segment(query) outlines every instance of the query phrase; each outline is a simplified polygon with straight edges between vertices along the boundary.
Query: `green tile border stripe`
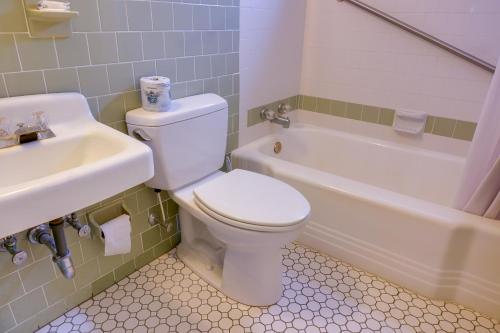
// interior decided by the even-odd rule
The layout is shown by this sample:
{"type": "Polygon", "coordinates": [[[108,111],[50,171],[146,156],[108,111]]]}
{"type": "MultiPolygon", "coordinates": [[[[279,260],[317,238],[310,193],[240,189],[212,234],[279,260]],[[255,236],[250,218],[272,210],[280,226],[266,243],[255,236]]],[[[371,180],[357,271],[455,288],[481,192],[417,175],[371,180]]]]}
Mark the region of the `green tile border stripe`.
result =
{"type": "MultiPolygon", "coordinates": [[[[292,106],[292,110],[301,109],[318,113],[361,121],[387,126],[392,126],[394,121],[395,113],[395,109],[384,108],[347,102],[343,101],[326,99],[318,97],[303,95],[297,95],[251,109],[247,114],[247,126],[249,127],[264,121],[260,119],[260,111],[266,107],[276,109],[277,105],[281,103],[287,103],[292,106]]],[[[425,133],[457,139],[468,141],[472,141],[477,125],[476,123],[449,118],[428,116],[425,128],[425,133]]]]}

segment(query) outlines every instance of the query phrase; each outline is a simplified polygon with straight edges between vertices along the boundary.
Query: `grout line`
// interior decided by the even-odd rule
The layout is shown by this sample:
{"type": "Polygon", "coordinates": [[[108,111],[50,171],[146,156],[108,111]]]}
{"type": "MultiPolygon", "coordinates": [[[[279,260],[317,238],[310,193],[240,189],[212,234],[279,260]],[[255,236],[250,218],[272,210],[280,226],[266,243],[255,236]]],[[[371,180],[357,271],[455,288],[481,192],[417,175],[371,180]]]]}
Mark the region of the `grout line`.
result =
{"type": "Polygon", "coordinates": [[[23,72],[23,66],[20,55],[18,44],[16,36],[16,34],[12,34],[17,55],[18,60],[20,65],[20,72],[23,72]]]}
{"type": "Polygon", "coordinates": [[[7,97],[11,97],[10,96],[6,82],[5,76],[2,72],[1,77],[2,81],[4,85],[7,97]]]}
{"type": "Polygon", "coordinates": [[[60,65],[59,57],[56,46],[55,37],[52,37],[52,42],[56,58],[57,67],[58,69],[61,68],[60,65]]]}
{"type": "Polygon", "coordinates": [[[102,29],[101,18],[99,4],[99,0],[94,0],[96,5],[97,11],[98,20],[99,26],[99,31],[102,32],[102,29]]]}
{"type": "Polygon", "coordinates": [[[41,70],[43,80],[44,84],[45,92],[46,94],[48,90],[46,80],[45,74],[45,70],[41,70]]]}

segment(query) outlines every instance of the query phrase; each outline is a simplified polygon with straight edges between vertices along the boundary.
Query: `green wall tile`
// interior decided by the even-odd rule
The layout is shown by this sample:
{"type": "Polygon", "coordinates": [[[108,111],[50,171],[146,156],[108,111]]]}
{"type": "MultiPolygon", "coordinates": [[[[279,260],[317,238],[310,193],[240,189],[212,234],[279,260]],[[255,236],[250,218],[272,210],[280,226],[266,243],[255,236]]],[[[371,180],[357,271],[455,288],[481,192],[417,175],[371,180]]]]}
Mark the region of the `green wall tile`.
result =
{"type": "Polygon", "coordinates": [[[103,96],[98,98],[99,108],[99,113],[100,121],[104,123],[110,123],[122,120],[125,115],[125,108],[124,99],[122,94],[116,94],[112,95],[103,96]]]}
{"type": "Polygon", "coordinates": [[[0,32],[23,32],[27,31],[24,8],[22,2],[19,0],[2,0],[0,3],[0,32]]]}
{"type": "Polygon", "coordinates": [[[331,113],[330,109],[331,105],[331,101],[327,99],[322,98],[318,98],[317,101],[317,105],[316,112],[322,113],[325,114],[329,114],[331,113]]]}
{"type": "Polygon", "coordinates": [[[75,284],[77,291],[81,287],[89,284],[99,278],[99,268],[97,259],[93,259],[81,265],[76,267],[75,284]]]}
{"type": "Polygon", "coordinates": [[[361,120],[362,116],[362,105],[353,103],[347,103],[346,111],[345,116],[347,118],[357,120],[361,120]]]}
{"type": "Polygon", "coordinates": [[[10,73],[4,75],[7,87],[8,92],[10,97],[26,95],[37,94],[42,94],[46,92],[46,90],[42,71],[34,71],[32,72],[26,72],[10,73]]]}
{"type": "Polygon", "coordinates": [[[453,119],[438,117],[436,117],[435,120],[434,124],[433,131],[432,133],[437,135],[449,137],[452,137],[455,126],[455,125],[457,121],[453,119]]]}
{"type": "Polygon", "coordinates": [[[16,34],[15,37],[23,70],[36,70],[54,68],[58,66],[54,42],[52,39],[42,38],[33,39],[27,34],[16,34]]]}
{"type": "MultiPolygon", "coordinates": [[[[79,305],[91,297],[92,297],[92,290],[90,284],[89,286],[81,287],[74,293],[70,294],[71,295],[66,296],[65,301],[68,309],[72,308],[78,305],[79,305]]],[[[56,315],[53,319],[57,317],[56,315]]]]}
{"type": "MultiPolygon", "coordinates": [[[[0,35],[0,49],[2,52],[0,58],[1,59],[0,64],[0,72],[12,72],[19,71],[21,67],[19,61],[14,39],[14,36],[10,34],[0,35]]],[[[0,15],[0,23],[2,19],[0,15]]],[[[2,6],[0,3],[0,8],[2,6]]],[[[0,11],[1,14],[1,8],[0,11]]]]}
{"type": "Polygon", "coordinates": [[[52,264],[52,259],[48,257],[28,266],[22,269],[19,273],[25,289],[28,292],[56,278],[56,276],[52,264]]]}
{"type": "Polygon", "coordinates": [[[9,333],[23,333],[32,332],[37,328],[38,328],[37,322],[37,318],[36,317],[32,317],[9,331],[9,333]]]}
{"type": "Polygon", "coordinates": [[[37,313],[36,320],[37,318],[37,326],[41,326],[45,325],[50,322],[55,318],[56,318],[61,315],[60,314],[65,312],[68,309],[64,300],[62,300],[57,303],[49,307],[44,308],[41,312],[37,313]]]}
{"type": "Polygon", "coordinates": [[[459,120],[456,124],[453,135],[453,138],[470,141],[472,141],[477,125],[476,123],[468,122],[459,120]]]}
{"type": "Polygon", "coordinates": [[[120,281],[121,280],[135,271],[135,264],[133,260],[130,261],[116,268],[114,271],[115,281],[120,281]]]}
{"type": "Polygon", "coordinates": [[[6,306],[0,307],[0,332],[5,332],[9,329],[15,326],[16,322],[15,323],[14,317],[10,308],[8,305],[4,305],[6,306]]]}
{"type": "Polygon", "coordinates": [[[88,48],[87,39],[85,34],[76,33],[70,38],[56,39],[55,43],[60,66],[63,67],[83,66],[91,64],[90,63],[88,48]]]}
{"type": "Polygon", "coordinates": [[[146,265],[154,259],[154,249],[149,249],[151,250],[146,251],[140,255],[135,258],[135,265],[137,269],[138,269],[146,265]]]}
{"type": "Polygon", "coordinates": [[[19,274],[15,272],[0,279],[0,307],[6,304],[12,300],[24,294],[24,291],[19,274]]]}
{"type": "Polygon", "coordinates": [[[302,108],[305,110],[312,111],[316,111],[317,105],[317,99],[316,97],[308,96],[302,96],[302,108]]]}
{"type": "Polygon", "coordinates": [[[260,114],[261,109],[259,108],[255,108],[250,110],[249,110],[247,114],[247,126],[249,126],[249,127],[262,122],[265,121],[261,119],[260,114]]]}
{"type": "Polygon", "coordinates": [[[62,69],[48,70],[44,72],[46,85],[47,85],[47,93],[70,92],[80,92],[78,78],[76,69],[72,68],[70,69],[62,69]]]}
{"type": "Polygon", "coordinates": [[[159,244],[154,247],[154,256],[157,257],[158,257],[166,253],[172,249],[173,247],[170,239],[168,239],[161,241],[159,244]]]}
{"type": "Polygon", "coordinates": [[[100,29],[99,15],[97,2],[99,0],[71,0],[71,5],[72,9],[79,12],[79,16],[72,20],[72,26],[74,31],[83,32],[88,32],[99,31],[100,29]]]}
{"type": "Polygon", "coordinates": [[[380,124],[388,126],[392,126],[394,121],[395,111],[395,110],[384,108],[383,107],[380,111],[379,122],[380,124]]]}
{"type": "Polygon", "coordinates": [[[54,280],[47,284],[43,287],[44,289],[48,304],[51,305],[62,299],[67,295],[71,294],[75,291],[74,280],[72,279],[67,279],[61,275],[60,277],[54,280]]]}
{"type": "Polygon", "coordinates": [[[379,119],[380,109],[376,107],[368,106],[363,106],[362,111],[362,120],[366,122],[377,123],[379,122],[379,119]]]}
{"type": "Polygon", "coordinates": [[[47,305],[45,299],[42,289],[43,288],[39,288],[10,303],[11,308],[15,318],[18,323],[23,321],[36,314],[46,308],[47,305]]]}
{"type": "Polygon", "coordinates": [[[149,249],[159,243],[161,239],[160,232],[160,226],[157,225],[142,234],[142,238],[143,248],[145,250],[149,249]]]}
{"type": "Polygon", "coordinates": [[[0,98],[8,97],[7,91],[4,80],[3,75],[0,75],[0,98]]]}
{"type": "Polygon", "coordinates": [[[101,255],[99,256],[98,257],[98,262],[101,275],[102,274],[106,274],[113,271],[116,268],[123,264],[123,260],[122,255],[118,255],[108,256],[101,255]]]}
{"type": "Polygon", "coordinates": [[[233,133],[227,136],[227,144],[226,153],[229,153],[238,147],[238,142],[239,138],[238,137],[238,133],[233,133]]]}
{"type": "Polygon", "coordinates": [[[432,132],[434,125],[435,117],[431,116],[428,116],[426,122],[424,132],[427,133],[432,133],[432,132]]]}
{"type": "Polygon", "coordinates": [[[114,273],[110,272],[97,280],[93,282],[91,286],[93,295],[96,295],[103,291],[113,284],[115,282],[114,277],[114,273]]]}
{"type": "Polygon", "coordinates": [[[139,211],[143,211],[148,208],[154,206],[158,204],[158,200],[157,195],[152,188],[144,188],[137,192],[137,197],[139,205],[139,207],[138,205],[139,211]]]}
{"type": "Polygon", "coordinates": [[[331,103],[331,114],[335,116],[344,117],[345,117],[347,105],[345,102],[334,100],[332,100],[331,103]]]}

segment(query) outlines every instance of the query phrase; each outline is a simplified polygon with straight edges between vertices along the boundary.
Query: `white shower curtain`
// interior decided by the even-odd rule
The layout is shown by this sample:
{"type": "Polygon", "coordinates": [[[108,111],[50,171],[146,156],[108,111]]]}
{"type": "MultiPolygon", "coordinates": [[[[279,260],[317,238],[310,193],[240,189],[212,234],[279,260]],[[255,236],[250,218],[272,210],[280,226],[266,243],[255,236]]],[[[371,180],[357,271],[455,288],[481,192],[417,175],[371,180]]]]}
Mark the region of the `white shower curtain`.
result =
{"type": "Polygon", "coordinates": [[[474,214],[494,219],[500,220],[500,58],[499,60],[483,108],[482,112],[468,156],[461,185],[455,201],[455,207],[474,214]]]}

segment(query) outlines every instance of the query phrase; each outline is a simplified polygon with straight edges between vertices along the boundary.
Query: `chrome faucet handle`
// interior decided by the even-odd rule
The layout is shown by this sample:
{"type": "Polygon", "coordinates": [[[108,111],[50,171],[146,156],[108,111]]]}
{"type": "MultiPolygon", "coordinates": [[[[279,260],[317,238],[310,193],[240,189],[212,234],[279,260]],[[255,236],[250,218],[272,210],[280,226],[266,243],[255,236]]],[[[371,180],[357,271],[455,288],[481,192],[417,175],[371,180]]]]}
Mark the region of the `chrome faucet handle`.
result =
{"type": "Polygon", "coordinates": [[[260,115],[261,119],[266,120],[271,120],[275,119],[276,114],[275,111],[272,110],[268,108],[264,108],[260,111],[260,115]]]}
{"type": "Polygon", "coordinates": [[[290,105],[285,103],[282,103],[278,105],[277,112],[279,116],[283,116],[287,114],[290,110],[291,112],[291,107],[290,105]]]}

